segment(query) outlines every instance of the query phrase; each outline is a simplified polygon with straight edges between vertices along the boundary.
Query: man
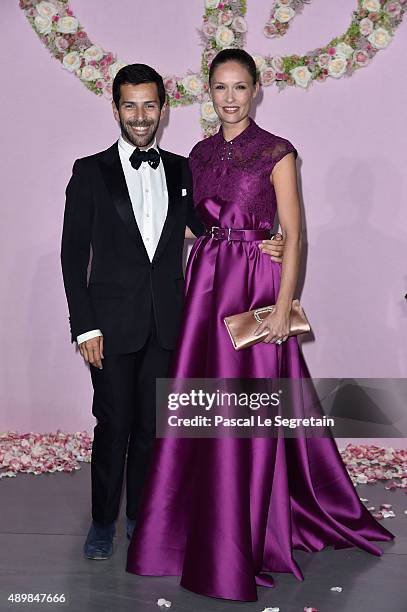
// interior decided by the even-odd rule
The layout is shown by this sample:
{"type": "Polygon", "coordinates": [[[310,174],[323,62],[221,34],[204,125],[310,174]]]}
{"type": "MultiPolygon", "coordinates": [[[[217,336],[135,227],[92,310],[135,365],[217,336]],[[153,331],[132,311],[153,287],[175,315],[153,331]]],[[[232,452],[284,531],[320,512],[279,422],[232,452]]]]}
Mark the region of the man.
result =
{"type": "MultiPolygon", "coordinates": [[[[155,379],[166,376],[170,357],[175,345],[182,311],[183,289],[182,253],[185,234],[201,235],[205,230],[193,211],[192,180],[186,159],[157,147],[155,135],[166,110],[166,97],[162,77],[153,69],[141,63],[121,68],[113,83],[113,114],[121,129],[121,137],[107,150],[76,161],[67,189],[61,255],[64,282],[70,315],[72,342],[77,341],[82,358],[89,364],[94,391],[92,414],[96,417],[91,467],[92,481],[92,524],[83,550],[89,559],[106,559],[112,555],[115,524],[119,511],[124,468],[127,454],[127,536],[131,538],[155,436],[155,379]]],[[[275,259],[279,260],[283,248],[269,240],[264,248],[275,259]]]]}

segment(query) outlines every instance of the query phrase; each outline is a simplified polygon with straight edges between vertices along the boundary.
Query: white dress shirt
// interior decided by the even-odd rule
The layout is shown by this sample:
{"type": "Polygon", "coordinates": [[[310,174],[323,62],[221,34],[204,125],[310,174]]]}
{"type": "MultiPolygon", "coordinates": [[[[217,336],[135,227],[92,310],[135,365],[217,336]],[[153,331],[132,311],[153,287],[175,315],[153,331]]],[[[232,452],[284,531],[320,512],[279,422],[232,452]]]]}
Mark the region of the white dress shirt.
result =
{"type": "MultiPolygon", "coordinates": [[[[136,147],[126,141],[121,135],[118,141],[118,150],[135,218],[150,261],[152,260],[159,241],[168,211],[168,194],[164,167],[161,159],[158,168],[154,169],[146,162],[142,162],[138,170],[133,168],[129,159],[136,147]]],[[[92,330],[77,336],[78,344],[90,339],[103,335],[101,330],[92,330]]],[[[157,148],[156,139],[148,148],[157,148]]]]}

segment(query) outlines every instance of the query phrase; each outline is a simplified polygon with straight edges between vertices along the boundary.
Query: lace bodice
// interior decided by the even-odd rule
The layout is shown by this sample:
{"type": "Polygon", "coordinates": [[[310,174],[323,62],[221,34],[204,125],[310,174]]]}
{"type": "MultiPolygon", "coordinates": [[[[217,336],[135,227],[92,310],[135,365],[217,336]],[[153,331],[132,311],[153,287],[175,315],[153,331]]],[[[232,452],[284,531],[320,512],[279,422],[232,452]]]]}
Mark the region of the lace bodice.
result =
{"type": "Polygon", "coordinates": [[[221,128],[217,134],[198,143],[190,153],[190,166],[193,174],[194,192],[194,200],[196,205],[205,198],[217,198],[226,202],[235,203],[246,212],[254,214],[261,220],[273,223],[276,210],[276,199],[274,189],[270,181],[270,175],[276,163],[292,151],[297,157],[297,151],[289,141],[263,130],[252,119],[249,125],[241,134],[231,141],[225,141],[221,128]]]}

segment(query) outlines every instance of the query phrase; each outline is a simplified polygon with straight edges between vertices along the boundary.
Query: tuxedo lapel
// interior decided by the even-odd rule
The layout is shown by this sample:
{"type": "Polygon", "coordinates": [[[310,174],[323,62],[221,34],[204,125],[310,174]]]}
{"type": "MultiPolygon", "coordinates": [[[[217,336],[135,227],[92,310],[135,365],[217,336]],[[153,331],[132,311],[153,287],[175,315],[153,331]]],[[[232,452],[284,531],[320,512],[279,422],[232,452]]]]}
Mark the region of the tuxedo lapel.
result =
{"type": "Polygon", "coordinates": [[[128,231],[148,259],[148,255],[144,245],[140,231],[136,221],[124,174],[119,155],[117,142],[113,146],[106,150],[100,161],[102,168],[102,174],[114,205],[120,217],[124,223],[128,231]]]}
{"type": "Polygon", "coordinates": [[[180,199],[182,183],[181,166],[177,162],[177,158],[166,151],[159,149],[165,172],[168,195],[168,210],[167,215],[159,241],[154,255],[153,262],[157,260],[162,254],[173,230],[176,220],[176,214],[180,199]]]}

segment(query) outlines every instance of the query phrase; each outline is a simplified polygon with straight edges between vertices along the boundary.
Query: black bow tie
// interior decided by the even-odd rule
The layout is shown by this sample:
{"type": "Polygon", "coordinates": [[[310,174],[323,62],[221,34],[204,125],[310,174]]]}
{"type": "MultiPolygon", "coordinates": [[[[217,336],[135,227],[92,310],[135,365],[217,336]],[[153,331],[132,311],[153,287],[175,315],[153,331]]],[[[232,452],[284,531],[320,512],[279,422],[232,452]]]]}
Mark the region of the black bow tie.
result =
{"type": "Polygon", "coordinates": [[[134,169],[139,169],[142,162],[147,162],[153,169],[157,168],[160,162],[160,154],[156,149],[152,148],[147,151],[136,148],[132,154],[129,159],[134,169]]]}

